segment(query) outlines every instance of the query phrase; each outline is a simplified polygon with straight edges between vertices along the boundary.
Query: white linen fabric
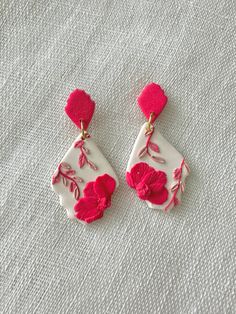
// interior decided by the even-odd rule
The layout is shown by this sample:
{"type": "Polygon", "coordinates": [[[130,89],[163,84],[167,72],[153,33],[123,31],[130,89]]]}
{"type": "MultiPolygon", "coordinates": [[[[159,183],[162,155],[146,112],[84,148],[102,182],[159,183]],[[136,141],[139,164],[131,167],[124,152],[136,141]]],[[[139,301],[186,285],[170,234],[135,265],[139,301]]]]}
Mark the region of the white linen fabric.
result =
{"type": "Polygon", "coordinates": [[[236,269],[235,229],[236,219],[235,180],[235,103],[236,99],[235,80],[235,23],[236,9],[234,0],[165,1],[53,0],[0,0],[0,23],[1,45],[0,53],[1,163],[0,279],[0,313],[220,313],[236,313],[236,293],[235,289],[236,269]],[[68,95],[75,88],[85,89],[96,102],[97,106],[90,128],[93,137],[118,174],[120,185],[104,218],[88,226],[70,221],[59,204],[57,195],[50,190],[51,174],[78,134],[78,130],[63,112],[68,95]],[[169,98],[168,104],[156,123],[160,131],[184,156],[193,171],[188,178],[182,205],[168,214],[149,209],[125,183],[125,171],[131,150],[144,118],[135,100],[144,86],[151,81],[159,83],[164,89],[169,98]]]}

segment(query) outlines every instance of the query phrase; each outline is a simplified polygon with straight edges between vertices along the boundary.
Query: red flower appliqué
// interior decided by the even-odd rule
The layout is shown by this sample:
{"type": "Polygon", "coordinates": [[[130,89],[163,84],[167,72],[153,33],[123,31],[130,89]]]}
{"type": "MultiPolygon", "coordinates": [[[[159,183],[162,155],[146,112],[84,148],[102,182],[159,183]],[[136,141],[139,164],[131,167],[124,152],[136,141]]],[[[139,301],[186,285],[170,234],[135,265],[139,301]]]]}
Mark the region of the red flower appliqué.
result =
{"type": "Polygon", "coordinates": [[[87,222],[85,223],[90,223],[102,217],[104,210],[111,206],[111,197],[115,189],[116,185],[116,181],[112,177],[105,173],[104,175],[97,177],[96,181],[90,182],[86,185],[83,192],[84,196],[83,198],[80,198],[74,207],[76,213],[76,217],[80,220],[87,222]]]}
{"type": "Polygon", "coordinates": [[[167,177],[165,172],[156,170],[148,165],[147,163],[141,162],[136,164],[132,167],[131,171],[126,173],[126,180],[130,187],[136,189],[137,194],[140,199],[145,200],[157,205],[163,204],[167,200],[168,196],[168,190],[164,187],[167,182],[167,177]]]}

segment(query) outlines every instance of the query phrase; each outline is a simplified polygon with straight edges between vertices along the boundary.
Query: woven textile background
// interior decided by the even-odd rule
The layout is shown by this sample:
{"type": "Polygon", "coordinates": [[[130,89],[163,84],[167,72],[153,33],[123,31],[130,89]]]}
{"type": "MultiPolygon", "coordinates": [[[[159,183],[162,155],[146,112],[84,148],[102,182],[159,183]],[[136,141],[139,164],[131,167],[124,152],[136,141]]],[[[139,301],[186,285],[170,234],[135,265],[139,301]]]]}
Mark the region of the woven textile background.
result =
{"type": "Polygon", "coordinates": [[[53,0],[0,0],[0,83],[1,123],[0,127],[1,149],[0,195],[1,209],[0,234],[0,313],[7,313],[215,313],[236,313],[236,246],[235,153],[236,128],[235,47],[236,5],[234,0],[165,1],[53,0]],[[115,193],[112,206],[103,219],[87,226],[69,221],[55,194],[50,189],[51,174],[79,132],[63,111],[69,93],[77,87],[84,89],[91,94],[97,105],[90,130],[96,142],[116,170],[120,180],[119,190],[115,193]],[[125,183],[125,170],[131,150],[144,118],[136,102],[137,95],[150,80],[161,84],[169,98],[168,104],[157,122],[160,132],[184,155],[192,170],[181,205],[169,214],[149,209],[125,183]]]}

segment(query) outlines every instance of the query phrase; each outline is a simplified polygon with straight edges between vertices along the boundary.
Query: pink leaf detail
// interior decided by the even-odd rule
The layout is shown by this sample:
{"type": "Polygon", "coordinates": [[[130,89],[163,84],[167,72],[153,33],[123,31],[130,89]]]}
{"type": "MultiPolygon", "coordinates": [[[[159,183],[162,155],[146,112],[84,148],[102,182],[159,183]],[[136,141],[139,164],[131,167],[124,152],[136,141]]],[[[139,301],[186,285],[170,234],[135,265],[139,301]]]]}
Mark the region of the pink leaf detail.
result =
{"type": "Polygon", "coordinates": [[[66,178],[64,176],[62,180],[64,185],[67,186],[68,186],[68,182],[66,178]]]}
{"type": "Polygon", "coordinates": [[[151,149],[155,152],[159,153],[160,152],[159,147],[158,145],[152,142],[149,142],[149,145],[150,149],[151,149]]]}
{"type": "Polygon", "coordinates": [[[84,141],[82,140],[78,140],[80,141],[76,141],[74,144],[74,148],[79,148],[83,147],[84,143],[84,141]]]}
{"type": "Polygon", "coordinates": [[[80,192],[78,188],[77,187],[74,191],[74,196],[76,200],[78,200],[80,196],[80,192]]]}
{"type": "Polygon", "coordinates": [[[75,170],[70,170],[65,173],[68,175],[74,175],[75,174],[75,170]]]}
{"type": "Polygon", "coordinates": [[[82,148],[82,149],[84,153],[89,154],[90,153],[89,149],[88,149],[85,147],[82,148]]]}
{"type": "Polygon", "coordinates": [[[183,182],[181,185],[181,192],[183,193],[185,190],[185,184],[183,182]]]}
{"type": "Polygon", "coordinates": [[[93,162],[89,161],[88,162],[88,163],[91,169],[95,170],[99,169],[97,167],[93,162]]]}
{"type": "Polygon", "coordinates": [[[79,160],[79,167],[82,168],[84,166],[86,159],[85,155],[82,153],[81,155],[80,153],[79,160]]]}
{"type": "Polygon", "coordinates": [[[176,206],[180,204],[180,202],[178,198],[176,196],[174,199],[174,205],[176,206]]]}
{"type": "Polygon", "coordinates": [[[151,157],[154,161],[158,163],[163,164],[165,163],[165,159],[164,159],[160,157],[155,156],[151,156],[151,157]]]}
{"type": "Polygon", "coordinates": [[[184,164],[188,172],[189,174],[190,172],[190,167],[189,166],[185,161],[184,164]]]}
{"type": "Polygon", "coordinates": [[[178,183],[176,184],[173,186],[172,185],[171,191],[173,192],[179,188],[179,184],[178,183]]]}
{"type": "Polygon", "coordinates": [[[71,182],[70,185],[70,192],[73,192],[76,186],[74,182],[71,182]]]}
{"type": "Polygon", "coordinates": [[[71,170],[71,167],[68,163],[64,162],[62,162],[61,165],[62,167],[69,170],[70,168],[71,170]]]}
{"type": "Polygon", "coordinates": [[[147,147],[146,146],[144,147],[140,150],[138,155],[140,159],[141,158],[144,157],[147,152],[147,147]]]}
{"type": "Polygon", "coordinates": [[[84,182],[84,180],[82,178],[78,177],[74,177],[74,180],[80,183],[84,182]]]}
{"type": "Polygon", "coordinates": [[[179,180],[181,177],[181,172],[182,170],[180,168],[176,168],[173,173],[173,176],[175,180],[179,180]]]}
{"type": "Polygon", "coordinates": [[[55,176],[54,174],[52,177],[52,185],[53,185],[60,182],[60,175],[59,174],[55,176]]]}

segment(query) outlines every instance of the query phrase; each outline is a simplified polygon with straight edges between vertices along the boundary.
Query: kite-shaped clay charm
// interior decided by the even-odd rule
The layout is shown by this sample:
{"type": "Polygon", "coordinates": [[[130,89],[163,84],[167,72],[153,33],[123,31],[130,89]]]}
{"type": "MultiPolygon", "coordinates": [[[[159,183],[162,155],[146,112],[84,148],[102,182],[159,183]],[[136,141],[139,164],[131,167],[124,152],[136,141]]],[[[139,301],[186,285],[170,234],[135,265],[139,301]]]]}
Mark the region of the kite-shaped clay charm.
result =
{"type": "Polygon", "coordinates": [[[167,98],[159,85],[152,83],[145,87],[138,99],[138,103],[141,109],[148,120],[141,128],[133,148],[128,164],[126,174],[126,179],[129,186],[136,190],[137,195],[141,200],[145,200],[149,208],[160,209],[164,211],[168,211],[181,202],[181,195],[184,191],[186,178],[189,174],[190,170],[184,158],[160,133],[153,124],[156,119],[164,108],[167,102],[167,98]]]}
{"type": "Polygon", "coordinates": [[[119,183],[116,175],[110,164],[103,155],[87,131],[88,126],[93,115],[95,107],[95,103],[85,91],[76,89],[69,96],[65,110],[66,113],[75,124],[81,129],[81,133],[73,143],[58,166],[52,177],[51,185],[53,190],[59,195],[60,203],[66,210],[67,214],[70,219],[77,219],[82,222],[89,223],[102,217],[105,210],[111,206],[111,197],[119,183]]]}

